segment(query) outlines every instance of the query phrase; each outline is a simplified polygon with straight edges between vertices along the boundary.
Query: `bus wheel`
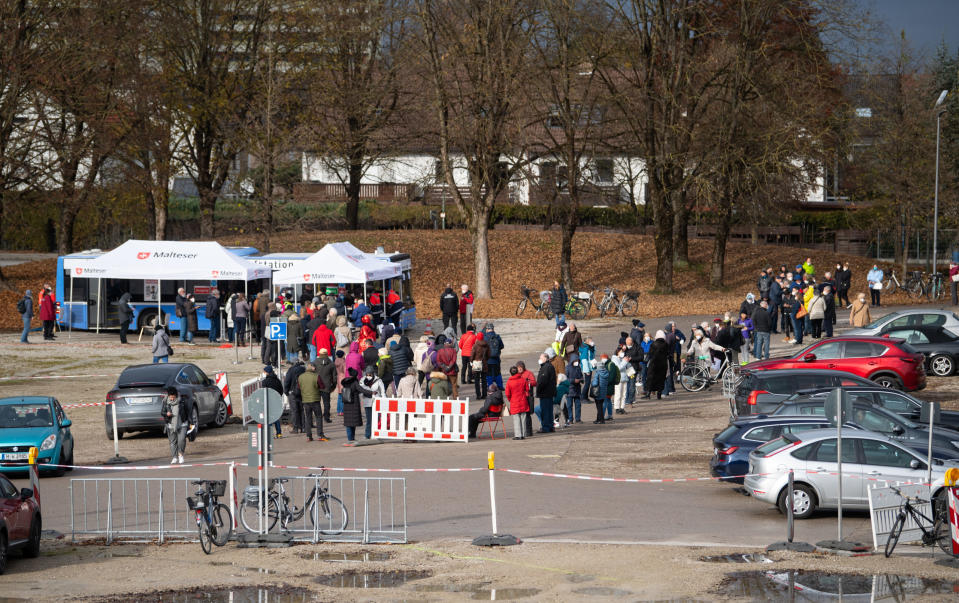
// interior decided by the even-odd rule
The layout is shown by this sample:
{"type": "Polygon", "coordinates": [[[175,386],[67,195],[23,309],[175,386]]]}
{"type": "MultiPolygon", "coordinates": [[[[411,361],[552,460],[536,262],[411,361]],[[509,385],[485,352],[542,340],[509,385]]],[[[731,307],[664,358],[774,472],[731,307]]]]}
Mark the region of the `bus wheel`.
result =
{"type": "MultiPolygon", "coordinates": [[[[157,316],[157,310],[154,309],[150,310],[144,310],[140,312],[138,319],[138,329],[149,328],[153,329],[155,327],[157,316]]],[[[163,315],[161,318],[161,324],[166,324],[167,315],[163,315]]]]}

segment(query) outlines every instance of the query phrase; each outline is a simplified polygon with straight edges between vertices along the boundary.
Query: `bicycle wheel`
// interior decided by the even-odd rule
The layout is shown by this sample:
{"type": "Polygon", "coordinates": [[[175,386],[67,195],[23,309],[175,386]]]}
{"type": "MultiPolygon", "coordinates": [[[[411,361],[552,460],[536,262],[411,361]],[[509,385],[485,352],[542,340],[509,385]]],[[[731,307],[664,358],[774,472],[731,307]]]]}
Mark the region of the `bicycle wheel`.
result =
{"type": "Polygon", "coordinates": [[[213,542],[210,527],[202,517],[198,525],[199,538],[201,547],[205,554],[211,554],[213,542]]]}
{"type": "Polygon", "coordinates": [[[913,299],[918,299],[924,294],[925,290],[923,283],[919,279],[913,280],[907,283],[906,289],[909,296],[913,299]]]}
{"type": "Polygon", "coordinates": [[[935,301],[942,299],[945,295],[945,290],[944,286],[941,282],[939,283],[934,283],[929,289],[927,293],[930,299],[935,301]]]}
{"type": "Polygon", "coordinates": [[[625,298],[620,308],[621,315],[626,316],[634,316],[638,309],[638,303],[636,299],[630,298],[625,298]]]}
{"type": "MultiPolygon", "coordinates": [[[[240,508],[240,521],[243,526],[248,532],[255,533],[259,532],[258,509],[258,505],[244,504],[240,508]]],[[[278,521],[279,515],[277,503],[275,498],[271,497],[267,504],[267,519],[266,523],[267,531],[271,531],[278,521]]]]}
{"type": "Polygon", "coordinates": [[[680,384],[686,391],[693,392],[698,392],[704,389],[709,382],[709,377],[706,369],[696,364],[687,364],[680,372],[680,384]]]}
{"type": "Polygon", "coordinates": [[[906,516],[905,512],[901,511],[897,517],[890,532],[885,548],[885,555],[887,558],[891,555],[897,544],[900,535],[903,529],[906,516]]]}
{"type": "Polygon", "coordinates": [[[936,543],[942,551],[951,556],[955,556],[952,551],[952,544],[951,527],[949,521],[948,496],[944,490],[940,495],[936,497],[934,504],[934,521],[933,532],[935,537],[936,543]]]}
{"type": "Polygon", "coordinates": [[[515,314],[518,317],[522,315],[527,307],[528,301],[525,297],[518,304],[516,309],[515,314]]]}
{"type": "Polygon", "coordinates": [[[225,545],[229,540],[233,530],[233,519],[229,509],[224,503],[217,503],[212,510],[210,530],[214,544],[221,546],[225,545]]]}
{"type": "Polygon", "coordinates": [[[552,320],[555,316],[547,303],[543,303],[541,307],[542,311],[545,316],[546,320],[552,320]]]}
{"type": "Polygon", "coordinates": [[[346,507],[337,497],[325,493],[319,496],[319,501],[315,500],[311,503],[309,513],[312,524],[318,527],[321,534],[328,535],[335,535],[339,534],[346,528],[349,516],[346,507]]]}
{"type": "Polygon", "coordinates": [[[896,280],[891,277],[886,279],[884,286],[885,291],[890,294],[895,293],[897,289],[896,280]]]}
{"type": "Polygon", "coordinates": [[[584,304],[577,300],[573,300],[575,301],[571,301],[567,309],[570,317],[575,320],[581,320],[585,318],[587,310],[584,304]]]}

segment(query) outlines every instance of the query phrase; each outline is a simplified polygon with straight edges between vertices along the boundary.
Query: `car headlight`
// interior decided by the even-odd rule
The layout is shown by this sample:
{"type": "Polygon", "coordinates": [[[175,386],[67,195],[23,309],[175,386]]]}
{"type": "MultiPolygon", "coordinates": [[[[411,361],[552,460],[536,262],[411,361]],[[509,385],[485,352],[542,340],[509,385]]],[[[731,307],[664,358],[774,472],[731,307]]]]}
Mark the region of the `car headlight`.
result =
{"type": "Polygon", "coordinates": [[[959,448],[959,441],[951,441],[951,443],[954,447],[959,448]]]}
{"type": "Polygon", "coordinates": [[[45,438],[40,447],[41,451],[49,450],[54,448],[56,444],[57,440],[56,434],[52,434],[45,438]]]}

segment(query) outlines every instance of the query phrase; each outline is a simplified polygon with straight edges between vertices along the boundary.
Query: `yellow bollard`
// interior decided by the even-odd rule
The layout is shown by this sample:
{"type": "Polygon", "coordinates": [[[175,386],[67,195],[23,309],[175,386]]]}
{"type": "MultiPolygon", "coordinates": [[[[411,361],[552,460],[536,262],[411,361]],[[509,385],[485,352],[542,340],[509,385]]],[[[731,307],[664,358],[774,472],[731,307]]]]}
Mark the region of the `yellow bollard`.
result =
{"type": "Polygon", "coordinates": [[[491,471],[495,469],[495,454],[493,451],[489,451],[488,454],[488,467],[491,471]]]}
{"type": "Polygon", "coordinates": [[[954,487],[959,483],[959,468],[954,467],[947,470],[944,477],[945,481],[945,486],[954,487]]]}

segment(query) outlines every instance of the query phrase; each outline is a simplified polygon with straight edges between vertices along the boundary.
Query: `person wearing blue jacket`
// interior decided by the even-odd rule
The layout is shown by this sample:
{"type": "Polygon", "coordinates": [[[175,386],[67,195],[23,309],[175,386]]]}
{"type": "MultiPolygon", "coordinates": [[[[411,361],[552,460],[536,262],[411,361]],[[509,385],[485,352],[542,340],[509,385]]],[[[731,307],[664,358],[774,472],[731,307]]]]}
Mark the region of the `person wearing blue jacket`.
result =
{"type": "Polygon", "coordinates": [[[580,347],[578,352],[580,363],[580,367],[583,374],[583,381],[580,399],[589,399],[589,392],[591,385],[593,369],[595,357],[595,347],[592,337],[587,337],[580,347]]]}
{"type": "Polygon", "coordinates": [[[783,288],[780,282],[780,278],[776,277],[770,285],[769,296],[769,306],[768,310],[771,320],[773,329],[770,333],[777,333],[776,328],[779,309],[782,303],[783,288]]]}
{"type": "Polygon", "coordinates": [[[361,320],[364,315],[370,314],[370,311],[364,300],[360,299],[354,306],[353,310],[350,317],[354,326],[358,328],[361,326],[361,320]]]}
{"type": "Polygon", "coordinates": [[[584,375],[578,353],[571,355],[570,360],[566,367],[566,376],[568,384],[567,399],[566,403],[567,415],[566,427],[574,422],[581,423],[581,393],[585,382],[584,375]]]}
{"type": "Polygon", "coordinates": [[[643,339],[639,344],[642,351],[642,360],[640,364],[640,377],[644,392],[646,391],[647,365],[648,354],[652,344],[652,339],[650,333],[645,333],[643,339]]]}
{"type": "Polygon", "coordinates": [[[881,306],[880,299],[880,295],[882,287],[882,282],[884,277],[884,273],[876,263],[867,274],[867,281],[871,296],[871,300],[872,306],[879,307],[881,306]]]}
{"type": "Polygon", "coordinates": [[[593,424],[604,424],[604,407],[607,397],[609,374],[607,367],[609,360],[608,355],[602,354],[596,362],[591,383],[591,389],[595,394],[595,401],[597,412],[597,417],[593,424]]]}

